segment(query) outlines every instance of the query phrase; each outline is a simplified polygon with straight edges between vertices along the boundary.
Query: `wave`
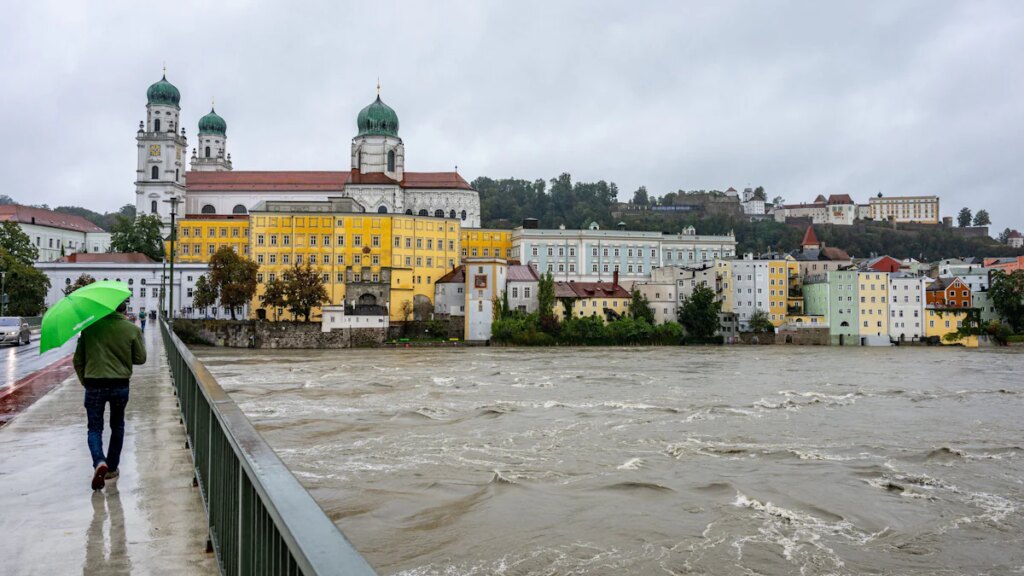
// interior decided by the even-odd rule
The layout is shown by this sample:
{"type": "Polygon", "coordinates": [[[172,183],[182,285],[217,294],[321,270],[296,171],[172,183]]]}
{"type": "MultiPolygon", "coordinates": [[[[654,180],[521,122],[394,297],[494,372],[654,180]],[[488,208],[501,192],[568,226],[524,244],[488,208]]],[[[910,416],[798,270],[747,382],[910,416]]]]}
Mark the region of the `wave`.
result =
{"type": "Polygon", "coordinates": [[[670,492],[676,492],[672,488],[659,484],[647,482],[628,481],[613,484],[602,487],[601,489],[621,491],[652,491],[665,493],[670,492]]]}
{"type": "Polygon", "coordinates": [[[621,465],[616,468],[619,470],[638,470],[644,467],[645,461],[641,458],[631,458],[621,465]]]}

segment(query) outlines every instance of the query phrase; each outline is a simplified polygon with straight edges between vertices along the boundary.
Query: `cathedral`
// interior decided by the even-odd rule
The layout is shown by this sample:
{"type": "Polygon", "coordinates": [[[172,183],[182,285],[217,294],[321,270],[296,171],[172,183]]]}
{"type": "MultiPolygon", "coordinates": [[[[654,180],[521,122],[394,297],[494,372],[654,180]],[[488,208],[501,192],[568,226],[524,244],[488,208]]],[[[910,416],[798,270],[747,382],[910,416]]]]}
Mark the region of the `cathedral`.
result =
{"type": "Polygon", "coordinates": [[[170,222],[170,199],[175,198],[181,202],[177,212],[180,216],[197,214],[216,215],[246,214],[259,202],[269,200],[323,200],[340,197],[350,198],[362,212],[394,213],[458,219],[462,228],[478,228],[480,224],[480,205],[478,193],[456,172],[412,172],[405,169],[405,147],[399,135],[399,121],[396,112],[382,101],[378,92],[376,100],[361,110],[356,118],[357,132],[351,142],[350,169],[344,170],[310,171],[233,171],[231,154],[227,152],[227,122],[213,109],[199,120],[195,146],[189,153],[185,127],[181,124],[180,91],[165,76],[147,89],[146,119],[140,122],[137,134],[138,164],[136,179],[136,208],[138,214],[158,214],[168,226],[170,222]]]}

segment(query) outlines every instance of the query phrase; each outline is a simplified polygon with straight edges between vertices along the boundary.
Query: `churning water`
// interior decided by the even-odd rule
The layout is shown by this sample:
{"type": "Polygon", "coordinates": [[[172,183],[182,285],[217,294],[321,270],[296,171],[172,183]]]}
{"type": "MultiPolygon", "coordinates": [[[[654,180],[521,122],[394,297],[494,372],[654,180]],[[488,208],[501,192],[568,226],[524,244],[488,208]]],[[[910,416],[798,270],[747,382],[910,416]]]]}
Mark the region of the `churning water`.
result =
{"type": "Polygon", "coordinates": [[[199,354],[302,482],[381,574],[425,575],[708,574],[1024,574],[1024,354],[1011,350],[728,347],[724,348],[435,349],[276,352],[208,349],[199,354]]]}

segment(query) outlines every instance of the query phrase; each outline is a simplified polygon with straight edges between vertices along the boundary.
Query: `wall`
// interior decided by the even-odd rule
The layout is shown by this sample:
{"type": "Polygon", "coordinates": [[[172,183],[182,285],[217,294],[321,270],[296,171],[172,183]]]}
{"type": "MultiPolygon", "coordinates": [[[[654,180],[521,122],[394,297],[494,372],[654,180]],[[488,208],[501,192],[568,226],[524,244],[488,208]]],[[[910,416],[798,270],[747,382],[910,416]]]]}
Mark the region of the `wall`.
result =
{"type": "Polygon", "coordinates": [[[332,349],[381,346],[384,342],[387,330],[367,328],[345,329],[322,333],[320,323],[246,321],[176,320],[176,323],[188,322],[196,326],[201,337],[217,346],[240,348],[248,348],[251,341],[257,349],[332,349]]]}
{"type": "Polygon", "coordinates": [[[826,327],[818,328],[806,328],[790,329],[783,327],[776,330],[775,337],[775,344],[805,345],[831,345],[830,330],[826,327]]]}

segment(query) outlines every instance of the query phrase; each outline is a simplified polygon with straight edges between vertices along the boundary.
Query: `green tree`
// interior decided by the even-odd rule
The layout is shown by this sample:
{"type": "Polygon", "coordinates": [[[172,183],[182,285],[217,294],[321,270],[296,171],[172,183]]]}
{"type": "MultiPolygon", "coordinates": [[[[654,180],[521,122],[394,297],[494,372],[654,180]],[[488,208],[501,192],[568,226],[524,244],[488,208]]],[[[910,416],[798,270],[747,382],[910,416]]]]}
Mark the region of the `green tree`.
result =
{"type": "Polygon", "coordinates": [[[23,232],[18,224],[12,221],[5,221],[0,224],[0,249],[13,257],[20,262],[26,265],[32,265],[38,258],[38,249],[33,245],[29,236],[23,232]]]}
{"type": "Polygon", "coordinates": [[[403,322],[408,323],[414,314],[415,308],[412,300],[408,299],[403,301],[399,309],[403,322]]]}
{"type": "Polygon", "coordinates": [[[72,283],[64,288],[62,292],[65,296],[70,294],[80,288],[93,283],[97,281],[90,274],[83,273],[72,283]]]}
{"type": "Polygon", "coordinates": [[[18,203],[11,198],[11,197],[5,194],[0,194],[0,205],[13,205],[18,203]]]}
{"type": "Polygon", "coordinates": [[[50,286],[50,280],[46,275],[30,264],[25,263],[0,247],[0,271],[5,272],[5,291],[8,298],[8,303],[5,308],[6,314],[16,316],[35,316],[43,313],[45,298],[50,286]]]}
{"type": "Polygon", "coordinates": [[[289,311],[295,316],[302,316],[308,322],[312,309],[330,301],[319,269],[312,267],[308,261],[303,265],[295,264],[283,274],[289,311]]]}
{"type": "Polygon", "coordinates": [[[207,275],[203,274],[197,279],[193,293],[193,306],[198,309],[203,309],[216,305],[218,298],[218,293],[216,287],[208,280],[207,275]]]}
{"type": "Polygon", "coordinates": [[[677,317],[679,322],[685,330],[687,335],[699,341],[712,339],[719,330],[719,320],[718,315],[721,309],[721,302],[717,300],[713,289],[704,285],[696,286],[690,296],[685,297],[677,311],[677,317]]]}
{"type": "Polygon", "coordinates": [[[161,221],[158,215],[144,215],[134,220],[126,216],[118,214],[111,229],[111,247],[114,251],[124,253],[142,253],[155,260],[162,260],[165,254],[164,249],[164,241],[161,231],[161,221]]]}
{"type": "Polygon", "coordinates": [[[986,226],[991,225],[991,220],[989,214],[986,210],[982,209],[977,211],[974,216],[973,221],[973,226],[986,226]]]}
{"type": "Polygon", "coordinates": [[[634,205],[643,206],[647,206],[651,203],[651,199],[645,186],[640,186],[634,193],[630,203],[634,205]]]}
{"type": "Polygon", "coordinates": [[[1019,334],[1024,333],[1024,270],[1016,270],[1009,274],[1001,270],[992,271],[991,284],[988,291],[989,297],[996,311],[1005,322],[1011,326],[1014,332],[1019,334]]]}
{"type": "Polygon", "coordinates": [[[765,333],[774,333],[775,327],[771,321],[768,313],[762,309],[758,309],[753,313],[749,322],[750,331],[758,334],[765,333]]]}
{"type": "Polygon", "coordinates": [[[972,221],[972,211],[967,207],[963,207],[960,211],[957,217],[958,226],[962,228],[970,226],[972,221]]]}
{"type": "Polygon", "coordinates": [[[646,321],[650,325],[655,325],[654,312],[650,305],[649,299],[636,288],[634,288],[631,294],[631,301],[629,311],[633,319],[646,321]]]}
{"type": "MultiPolygon", "coordinates": [[[[275,321],[279,320],[279,311],[287,306],[287,286],[283,280],[276,278],[267,282],[264,287],[263,302],[264,306],[272,308],[274,312],[274,317],[275,321]]],[[[410,315],[411,313],[411,302],[410,304],[410,315]]]]}
{"type": "MultiPolygon", "coordinates": [[[[235,309],[251,301],[256,292],[259,266],[255,263],[240,255],[231,248],[226,246],[221,248],[211,257],[208,265],[209,271],[209,281],[222,306],[230,309],[232,320],[236,317],[235,309]]],[[[322,281],[317,273],[321,289],[323,289],[322,281]]]]}
{"type": "Polygon", "coordinates": [[[1002,244],[1006,244],[1012,231],[1010,228],[1006,228],[997,236],[997,241],[1002,244]]]}
{"type": "Polygon", "coordinates": [[[553,311],[555,302],[555,293],[553,276],[550,270],[539,279],[537,294],[538,302],[538,314],[542,321],[546,318],[550,319],[554,317],[553,311]]]}

